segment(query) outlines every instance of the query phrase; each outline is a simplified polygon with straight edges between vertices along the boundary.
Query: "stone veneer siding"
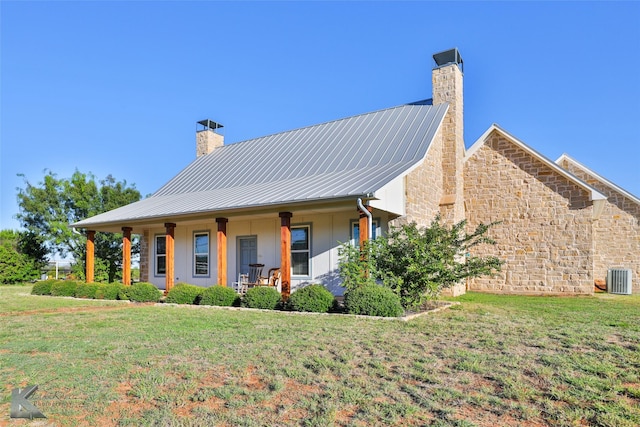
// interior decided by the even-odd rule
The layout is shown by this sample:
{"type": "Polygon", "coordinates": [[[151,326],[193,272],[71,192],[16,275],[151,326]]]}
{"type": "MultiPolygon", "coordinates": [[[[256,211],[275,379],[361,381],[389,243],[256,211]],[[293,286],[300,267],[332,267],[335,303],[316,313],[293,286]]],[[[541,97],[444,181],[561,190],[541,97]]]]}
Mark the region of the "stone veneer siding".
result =
{"type": "Polygon", "coordinates": [[[632,293],[640,293],[640,205],[619,192],[571,161],[565,160],[559,165],[607,196],[607,201],[600,215],[593,223],[594,249],[594,280],[606,280],[608,268],[626,268],[632,270],[632,293]]]}
{"type": "Polygon", "coordinates": [[[398,226],[402,224],[413,222],[423,226],[429,225],[432,220],[439,212],[439,201],[442,195],[442,173],[441,164],[443,143],[442,138],[442,130],[439,130],[432,141],[425,159],[422,164],[408,174],[405,178],[405,215],[389,222],[393,226],[398,226]]]}
{"type": "Polygon", "coordinates": [[[465,162],[464,174],[465,182],[465,202],[469,226],[472,230],[480,223],[502,222],[490,229],[489,236],[498,242],[495,246],[487,244],[477,248],[476,253],[483,255],[494,255],[505,261],[501,271],[494,277],[477,278],[469,281],[468,288],[472,290],[507,293],[538,294],[580,293],[589,294],[593,292],[593,282],[592,205],[587,192],[495,131],[487,137],[487,141],[465,162]]]}
{"type": "Polygon", "coordinates": [[[223,146],[224,142],[224,138],[223,135],[218,134],[210,130],[202,130],[197,132],[196,133],[196,158],[210,153],[217,147],[223,146]]]}
{"type": "Polygon", "coordinates": [[[443,190],[442,196],[447,200],[443,200],[440,209],[444,221],[450,224],[459,222],[464,219],[464,200],[463,196],[464,190],[463,164],[465,151],[464,140],[463,110],[464,106],[463,97],[463,75],[457,64],[452,64],[434,69],[432,73],[433,104],[448,103],[449,108],[442,125],[443,137],[442,164],[441,164],[443,180],[442,184],[443,190]]]}

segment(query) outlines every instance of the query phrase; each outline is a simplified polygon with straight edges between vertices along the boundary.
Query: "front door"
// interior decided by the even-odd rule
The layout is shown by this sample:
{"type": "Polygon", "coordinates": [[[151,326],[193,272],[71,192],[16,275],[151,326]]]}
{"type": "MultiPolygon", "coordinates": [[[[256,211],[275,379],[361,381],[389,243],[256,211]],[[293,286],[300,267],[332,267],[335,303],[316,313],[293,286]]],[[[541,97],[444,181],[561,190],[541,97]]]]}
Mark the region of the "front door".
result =
{"type": "Polygon", "coordinates": [[[243,237],[238,237],[238,242],[237,273],[242,274],[249,273],[249,264],[253,264],[257,262],[257,236],[247,236],[243,237]]]}

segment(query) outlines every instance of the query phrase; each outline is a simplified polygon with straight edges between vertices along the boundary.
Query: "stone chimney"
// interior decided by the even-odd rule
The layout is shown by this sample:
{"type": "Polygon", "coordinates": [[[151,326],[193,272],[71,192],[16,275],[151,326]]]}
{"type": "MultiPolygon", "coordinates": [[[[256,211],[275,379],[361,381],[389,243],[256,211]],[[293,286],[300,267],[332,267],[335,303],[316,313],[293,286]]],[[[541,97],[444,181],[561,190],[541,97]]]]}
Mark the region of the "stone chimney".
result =
{"type": "Polygon", "coordinates": [[[224,126],[211,120],[207,119],[206,120],[197,121],[196,138],[196,156],[199,157],[211,153],[214,149],[223,145],[224,143],[224,137],[217,130],[224,126]]]}
{"type": "Polygon", "coordinates": [[[450,223],[461,221],[465,216],[464,208],[463,167],[465,148],[463,133],[463,61],[456,47],[455,48],[432,55],[437,66],[433,69],[432,75],[433,105],[448,103],[449,109],[444,119],[442,131],[443,139],[442,161],[443,181],[443,195],[440,201],[440,209],[443,219],[450,223]]]}

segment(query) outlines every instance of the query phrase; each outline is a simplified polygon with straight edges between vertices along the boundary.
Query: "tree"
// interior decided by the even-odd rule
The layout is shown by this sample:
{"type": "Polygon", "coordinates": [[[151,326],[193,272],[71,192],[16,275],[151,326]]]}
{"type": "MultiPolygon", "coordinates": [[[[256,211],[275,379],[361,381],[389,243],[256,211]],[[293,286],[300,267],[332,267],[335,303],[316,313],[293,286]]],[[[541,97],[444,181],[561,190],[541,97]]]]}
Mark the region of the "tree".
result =
{"type": "Polygon", "coordinates": [[[501,269],[502,262],[496,257],[482,257],[471,255],[470,249],[481,244],[496,244],[485,234],[493,224],[481,224],[470,234],[465,231],[466,220],[461,221],[448,228],[441,223],[441,219],[438,215],[428,227],[420,228],[414,223],[392,228],[387,238],[376,241],[373,262],[382,281],[398,293],[405,307],[418,307],[426,300],[436,298],[442,290],[450,287],[467,278],[482,276],[501,269]]]}
{"type": "Polygon", "coordinates": [[[26,254],[21,251],[22,234],[16,231],[10,230],[2,230],[0,233],[0,284],[8,284],[19,283],[35,279],[39,276],[40,270],[40,266],[38,262],[26,254]]]}
{"type": "MultiPolygon", "coordinates": [[[[140,200],[141,196],[134,185],[128,187],[126,181],[118,182],[111,174],[97,184],[95,175],[82,173],[76,170],[70,179],[60,179],[51,171],[45,171],[44,180],[37,185],[32,185],[24,176],[25,188],[18,191],[19,212],[17,218],[24,229],[36,236],[41,236],[43,247],[49,255],[59,254],[62,258],[71,255],[78,262],[84,264],[86,252],[86,237],[74,231],[70,224],[124,205],[140,200]]],[[[96,233],[95,242],[96,265],[105,262],[109,282],[114,281],[121,270],[122,258],[121,248],[122,235],[111,233],[96,233]]],[[[139,247],[134,243],[131,251],[136,253],[139,247]]]]}
{"type": "Polygon", "coordinates": [[[426,300],[436,298],[442,290],[450,287],[467,278],[482,276],[500,270],[502,261],[495,257],[479,257],[471,254],[470,249],[481,244],[496,244],[485,234],[493,224],[480,224],[471,234],[465,231],[466,219],[448,228],[442,224],[439,215],[431,223],[429,227],[418,227],[415,222],[397,227],[392,227],[387,236],[383,236],[371,241],[365,249],[366,256],[359,256],[352,246],[343,245],[339,252],[341,256],[339,268],[347,289],[357,288],[376,280],[395,291],[400,297],[404,308],[414,308],[419,306],[426,300]],[[364,274],[367,269],[369,274],[364,274]]]}

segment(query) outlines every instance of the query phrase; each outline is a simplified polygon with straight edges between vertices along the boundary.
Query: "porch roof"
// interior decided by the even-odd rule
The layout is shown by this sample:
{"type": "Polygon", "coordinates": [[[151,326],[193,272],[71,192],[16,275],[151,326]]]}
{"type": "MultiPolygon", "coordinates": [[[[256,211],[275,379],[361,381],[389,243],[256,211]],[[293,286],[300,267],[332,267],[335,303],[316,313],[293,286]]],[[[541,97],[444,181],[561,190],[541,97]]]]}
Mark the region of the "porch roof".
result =
{"type": "Polygon", "coordinates": [[[71,225],[80,228],[88,228],[165,218],[211,212],[211,213],[309,202],[338,200],[353,197],[372,197],[373,193],[394,179],[406,173],[423,160],[448,108],[447,104],[433,106],[426,102],[418,102],[232,144],[216,148],[209,154],[199,157],[148,198],[84,220],[71,225]]]}

